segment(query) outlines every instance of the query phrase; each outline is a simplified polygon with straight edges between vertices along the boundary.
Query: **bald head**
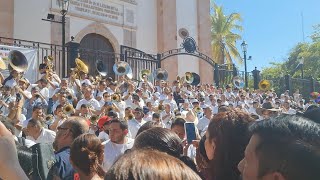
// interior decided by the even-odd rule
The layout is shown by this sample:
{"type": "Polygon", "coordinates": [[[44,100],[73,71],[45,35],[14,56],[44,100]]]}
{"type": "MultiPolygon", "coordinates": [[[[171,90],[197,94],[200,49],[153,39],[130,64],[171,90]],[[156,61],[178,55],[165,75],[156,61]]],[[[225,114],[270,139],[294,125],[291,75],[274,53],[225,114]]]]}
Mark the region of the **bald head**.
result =
{"type": "Polygon", "coordinates": [[[73,117],[69,117],[63,124],[67,127],[70,128],[71,132],[72,132],[73,136],[74,139],[83,134],[89,131],[89,126],[86,120],[82,117],[76,116],[71,116],[73,117]]]}

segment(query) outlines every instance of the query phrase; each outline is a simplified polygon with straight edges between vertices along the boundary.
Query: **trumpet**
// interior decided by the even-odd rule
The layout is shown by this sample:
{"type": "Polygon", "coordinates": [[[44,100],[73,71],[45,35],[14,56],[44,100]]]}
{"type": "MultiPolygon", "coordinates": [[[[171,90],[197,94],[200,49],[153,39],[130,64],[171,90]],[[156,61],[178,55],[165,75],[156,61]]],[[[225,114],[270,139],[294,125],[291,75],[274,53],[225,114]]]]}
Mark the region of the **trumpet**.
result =
{"type": "Polygon", "coordinates": [[[52,114],[49,114],[45,116],[45,120],[46,122],[51,121],[55,118],[54,117],[52,114]]]}
{"type": "Polygon", "coordinates": [[[194,110],[195,113],[199,113],[202,112],[202,109],[199,107],[195,107],[194,110]]]}
{"type": "Polygon", "coordinates": [[[74,112],[74,108],[72,104],[66,104],[63,108],[63,110],[64,114],[69,115],[73,114],[74,112]]]}
{"type": "Polygon", "coordinates": [[[127,114],[129,115],[125,117],[125,121],[126,119],[127,121],[133,119],[134,117],[135,116],[131,113],[129,114],[127,114]]]}
{"type": "Polygon", "coordinates": [[[116,102],[120,102],[121,100],[120,95],[118,94],[113,94],[111,97],[112,101],[116,102]]]}
{"type": "Polygon", "coordinates": [[[97,115],[92,115],[90,118],[90,122],[93,124],[95,124],[99,118],[97,115]]]}

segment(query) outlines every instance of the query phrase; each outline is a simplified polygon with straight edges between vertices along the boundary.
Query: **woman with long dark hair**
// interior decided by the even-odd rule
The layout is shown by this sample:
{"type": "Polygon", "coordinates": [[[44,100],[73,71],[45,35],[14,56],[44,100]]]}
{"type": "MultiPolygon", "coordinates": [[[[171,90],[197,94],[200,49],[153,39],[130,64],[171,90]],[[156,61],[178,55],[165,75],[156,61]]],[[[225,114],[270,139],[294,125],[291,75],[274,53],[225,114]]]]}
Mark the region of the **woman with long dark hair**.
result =
{"type": "Polygon", "coordinates": [[[209,160],[208,170],[209,175],[209,179],[216,180],[240,180],[240,173],[237,167],[238,163],[243,159],[246,146],[250,139],[250,135],[248,129],[249,124],[254,121],[249,114],[239,109],[235,109],[224,112],[219,113],[215,116],[214,116],[209,125],[206,133],[205,148],[206,154],[209,160]]]}

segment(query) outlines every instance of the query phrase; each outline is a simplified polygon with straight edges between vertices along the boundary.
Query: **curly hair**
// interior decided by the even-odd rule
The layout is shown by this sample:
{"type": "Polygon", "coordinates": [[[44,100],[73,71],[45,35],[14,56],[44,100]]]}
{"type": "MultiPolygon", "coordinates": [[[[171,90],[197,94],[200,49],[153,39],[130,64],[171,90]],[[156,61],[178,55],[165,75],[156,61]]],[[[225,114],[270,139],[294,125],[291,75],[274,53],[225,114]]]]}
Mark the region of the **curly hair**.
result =
{"type": "Polygon", "coordinates": [[[99,138],[92,134],[83,134],[76,138],[72,144],[70,150],[70,158],[74,165],[85,174],[89,175],[92,173],[97,173],[100,177],[104,177],[105,173],[101,165],[103,163],[104,153],[104,149],[99,138]]]}
{"type": "Polygon", "coordinates": [[[246,146],[250,139],[250,134],[248,130],[249,124],[255,120],[249,115],[251,114],[236,108],[234,109],[219,113],[213,117],[208,127],[208,141],[214,141],[215,146],[214,159],[209,162],[210,174],[211,179],[217,180],[219,179],[238,180],[240,176],[240,172],[237,168],[238,163],[243,159],[246,146]]]}

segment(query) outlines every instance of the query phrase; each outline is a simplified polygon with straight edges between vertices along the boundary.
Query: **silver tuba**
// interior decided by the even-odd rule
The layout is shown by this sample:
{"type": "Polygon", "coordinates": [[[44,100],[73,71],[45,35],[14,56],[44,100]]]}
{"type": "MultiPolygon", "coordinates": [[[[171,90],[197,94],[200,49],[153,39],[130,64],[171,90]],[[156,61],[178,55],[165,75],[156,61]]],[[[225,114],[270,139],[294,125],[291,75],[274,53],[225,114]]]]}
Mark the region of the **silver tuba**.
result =
{"type": "Polygon", "coordinates": [[[22,52],[15,50],[13,50],[9,52],[9,57],[8,55],[10,67],[14,70],[20,73],[26,71],[28,68],[28,62],[26,58],[22,52]]]}
{"type": "Polygon", "coordinates": [[[153,73],[153,76],[155,80],[162,80],[166,81],[168,77],[168,73],[167,70],[160,68],[156,69],[153,73]]]}
{"type": "Polygon", "coordinates": [[[147,69],[144,69],[139,72],[139,76],[140,80],[144,80],[146,77],[150,82],[152,78],[152,74],[151,71],[147,69]]]}
{"type": "Polygon", "coordinates": [[[108,75],[107,74],[107,68],[105,64],[104,64],[102,60],[97,60],[96,63],[96,69],[99,74],[99,75],[104,76],[108,75]]]}
{"type": "Polygon", "coordinates": [[[132,77],[132,69],[128,63],[123,61],[118,61],[120,62],[116,62],[113,66],[113,70],[116,75],[121,76],[126,75],[130,80],[132,77]]]}
{"type": "Polygon", "coordinates": [[[240,76],[236,76],[232,78],[234,79],[232,80],[234,87],[239,88],[237,89],[242,89],[245,85],[243,78],[239,77],[240,76]]]}

